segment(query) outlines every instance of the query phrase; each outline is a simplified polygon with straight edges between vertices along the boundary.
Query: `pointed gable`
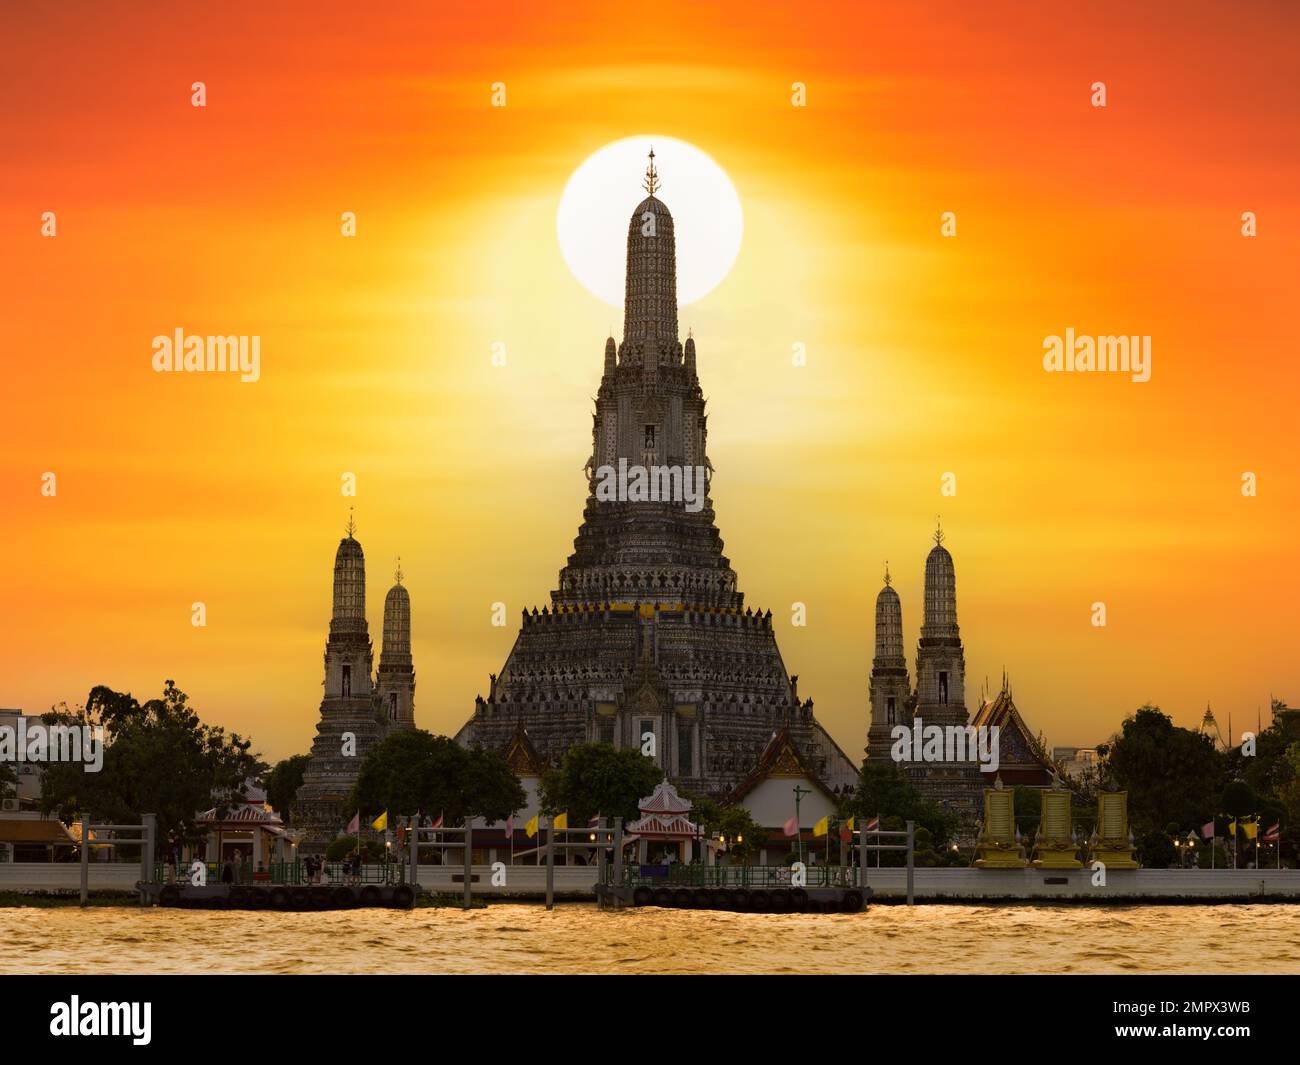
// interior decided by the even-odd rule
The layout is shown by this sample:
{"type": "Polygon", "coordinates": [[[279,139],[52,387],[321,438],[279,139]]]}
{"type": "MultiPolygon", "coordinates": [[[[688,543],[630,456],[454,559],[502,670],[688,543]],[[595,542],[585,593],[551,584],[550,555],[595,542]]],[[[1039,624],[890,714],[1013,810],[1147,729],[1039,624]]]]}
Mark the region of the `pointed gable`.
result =
{"type": "Polygon", "coordinates": [[[691,838],[697,834],[699,828],[686,817],[693,805],[678,794],[674,786],[666,778],[655,787],[651,795],[639,800],[639,809],[643,816],[627,827],[629,832],[640,836],[669,839],[691,838]]]}
{"type": "Polygon", "coordinates": [[[517,723],[515,731],[506,749],[505,760],[512,770],[521,778],[531,777],[540,778],[545,768],[544,763],[533,746],[522,723],[517,723]]]}
{"type": "Polygon", "coordinates": [[[730,804],[738,803],[761,783],[770,778],[805,779],[834,803],[837,798],[801,755],[787,726],[783,726],[774,735],[753,769],[727,797],[725,803],[730,804]]]}
{"type": "Polygon", "coordinates": [[[692,803],[681,797],[671,783],[666,778],[655,787],[651,795],[640,800],[639,809],[642,814],[659,813],[671,815],[689,813],[692,808],[692,803]]]}
{"type": "Polygon", "coordinates": [[[1048,753],[1026,724],[1014,703],[1008,684],[1004,686],[992,700],[984,702],[971,719],[970,725],[979,728],[998,728],[998,751],[999,765],[997,773],[984,773],[985,780],[991,782],[994,776],[999,776],[1007,784],[1050,788],[1056,767],[1048,753]]]}

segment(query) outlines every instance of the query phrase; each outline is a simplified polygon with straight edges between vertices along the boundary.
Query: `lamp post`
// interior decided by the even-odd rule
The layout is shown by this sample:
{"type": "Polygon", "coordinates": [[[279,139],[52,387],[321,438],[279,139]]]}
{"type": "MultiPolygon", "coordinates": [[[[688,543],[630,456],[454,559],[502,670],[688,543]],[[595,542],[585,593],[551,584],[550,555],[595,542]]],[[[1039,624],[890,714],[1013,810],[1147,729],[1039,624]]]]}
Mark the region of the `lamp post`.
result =
{"type": "Polygon", "coordinates": [[[802,796],[812,794],[811,789],[802,789],[797,783],[793,789],[796,807],[796,835],[798,860],[802,863],[802,843],[800,817],[800,804],[802,796]]]}

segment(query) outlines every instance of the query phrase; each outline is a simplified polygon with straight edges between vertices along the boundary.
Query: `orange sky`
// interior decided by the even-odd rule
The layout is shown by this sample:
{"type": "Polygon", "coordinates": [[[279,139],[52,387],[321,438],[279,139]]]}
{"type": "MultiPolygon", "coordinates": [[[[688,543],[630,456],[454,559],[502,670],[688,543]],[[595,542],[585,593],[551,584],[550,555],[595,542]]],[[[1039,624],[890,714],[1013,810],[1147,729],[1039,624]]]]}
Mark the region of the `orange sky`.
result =
{"type": "Polygon", "coordinates": [[[1296,637],[1296,295],[1300,14],[1288,3],[1127,5],[865,4],[848,11],[821,4],[494,5],[448,13],[426,4],[317,3],[33,6],[6,10],[0,81],[0,326],[9,399],[0,473],[8,573],[0,594],[0,705],[39,711],[104,683],[145,697],[173,677],[207,719],[249,735],[271,759],[308,749],[319,706],[333,554],[353,501],[368,562],[371,635],[399,553],[412,597],[419,725],[453,732],[507,656],[519,608],[543,604],[577,532],[604,335],[619,317],[571,278],[555,241],[555,211],[567,177],[596,148],[626,136],[661,133],[697,144],[729,172],[745,208],[746,238],[731,276],[680,318],[698,339],[719,525],[749,604],[773,610],[787,666],[845,749],[863,747],[874,596],[890,559],[911,645],[920,619],[922,566],[939,513],[956,563],[971,709],[983,679],[1009,669],[1022,713],[1055,744],[1100,742],[1144,700],[1194,725],[1208,700],[1240,729],[1273,694],[1300,702],[1296,637]],[[262,336],[261,381],[153,373],[151,338],[177,329],[262,336]],[[1152,335],[1153,380],[1043,373],[1042,340],[1065,331],[1152,335]],[[507,603],[512,627],[490,626],[493,602],[507,603]],[[357,212],[358,237],[340,237],[341,212],[357,212]],[[1241,497],[1242,471],[1259,475],[1259,497],[1241,497]],[[341,498],[342,472],[358,474],[357,500],[341,498]],[[941,212],[957,212],[958,236],[940,237],[941,212]],[[792,602],[807,603],[808,627],[790,628],[792,602]],[[207,83],[208,107],[191,107],[191,82],[207,83]],[[1245,210],[1257,212],[1259,237],[1239,234],[1245,210]],[[1092,602],[1107,603],[1108,627],[1090,625],[1092,602]],[[791,107],[793,81],[806,82],[808,107],[791,107]],[[56,212],[58,237],[41,237],[43,211],[56,212]],[[956,473],[957,497],[940,498],[940,476],[956,473]],[[43,472],[57,473],[58,496],[41,497],[43,472]],[[208,626],[191,626],[192,602],[206,603],[208,626]],[[1109,106],[1090,106],[1091,83],[1101,80],[1109,106]],[[507,107],[489,106],[496,81],[507,84],[507,107]],[[790,366],[792,344],[807,345],[808,366],[790,366]],[[499,340],[510,364],[489,364],[499,340]]]}

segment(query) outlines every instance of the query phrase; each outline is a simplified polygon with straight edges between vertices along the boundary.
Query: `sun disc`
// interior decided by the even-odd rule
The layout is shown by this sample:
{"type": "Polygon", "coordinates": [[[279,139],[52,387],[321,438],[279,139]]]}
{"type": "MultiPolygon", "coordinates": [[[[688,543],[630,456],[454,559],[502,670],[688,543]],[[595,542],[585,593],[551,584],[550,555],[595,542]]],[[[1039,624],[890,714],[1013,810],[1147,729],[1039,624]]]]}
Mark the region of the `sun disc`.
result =
{"type": "Polygon", "coordinates": [[[557,233],[563,258],[576,279],[590,292],[608,304],[623,307],[626,243],[610,234],[625,234],[634,208],[647,195],[641,184],[651,145],[662,184],[656,195],[673,215],[676,244],[678,304],[683,306],[704,298],[725,278],[737,259],[743,233],[743,215],[737,190],[724,170],[705,152],[686,142],[654,133],[614,141],[591,154],[572,174],[562,194],[557,215],[557,233]]]}

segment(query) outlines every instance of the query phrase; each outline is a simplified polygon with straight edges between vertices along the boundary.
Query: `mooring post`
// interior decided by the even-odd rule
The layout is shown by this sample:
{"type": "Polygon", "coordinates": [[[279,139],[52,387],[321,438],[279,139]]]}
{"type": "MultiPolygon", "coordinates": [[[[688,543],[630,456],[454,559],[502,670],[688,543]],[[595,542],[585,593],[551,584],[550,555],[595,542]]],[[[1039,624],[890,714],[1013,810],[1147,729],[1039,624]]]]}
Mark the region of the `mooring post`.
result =
{"type": "Polygon", "coordinates": [[[546,853],[546,910],[552,910],[554,903],[554,865],[555,819],[551,817],[548,831],[546,853]]]}
{"type": "Polygon", "coordinates": [[[620,908],[622,901],[621,891],[623,883],[623,819],[619,817],[613,820],[614,830],[613,880],[615,892],[613,896],[615,910],[620,908]]]}
{"type": "Polygon", "coordinates": [[[606,858],[606,818],[600,816],[596,831],[597,853],[597,884],[601,887],[601,892],[597,897],[603,902],[605,882],[606,858]]]}
{"type": "Polygon", "coordinates": [[[472,830],[473,817],[466,816],[464,826],[464,849],[463,860],[464,882],[464,906],[469,909],[471,902],[471,864],[472,830]]]}
{"type": "Polygon", "coordinates": [[[859,866],[858,885],[863,894],[865,900],[867,885],[868,853],[868,835],[865,825],[860,825],[859,830],[859,866]]]}
{"type": "MultiPolygon", "coordinates": [[[[141,852],[141,881],[145,883],[152,883],[154,878],[157,818],[155,814],[150,813],[142,815],[143,834],[141,852]]],[[[143,905],[148,899],[148,894],[141,889],[140,896],[140,901],[143,905]]]]}
{"type": "Polygon", "coordinates": [[[89,860],[90,822],[89,813],[83,813],[81,819],[81,850],[80,889],[80,907],[86,907],[88,900],[89,860]]]}
{"type": "Polygon", "coordinates": [[[906,875],[907,901],[908,905],[914,905],[914,844],[915,822],[910,820],[907,823],[907,860],[906,875]]]}
{"type": "Polygon", "coordinates": [[[410,867],[409,882],[413,892],[418,896],[420,889],[418,881],[418,861],[420,829],[420,816],[415,816],[412,820],[412,825],[409,838],[409,863],[410,867]]]}

